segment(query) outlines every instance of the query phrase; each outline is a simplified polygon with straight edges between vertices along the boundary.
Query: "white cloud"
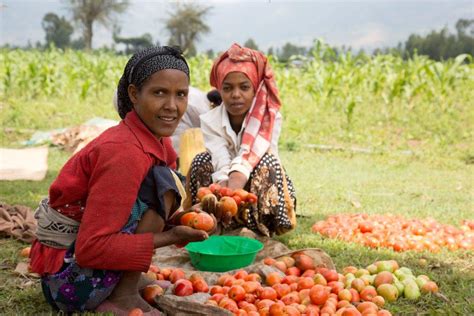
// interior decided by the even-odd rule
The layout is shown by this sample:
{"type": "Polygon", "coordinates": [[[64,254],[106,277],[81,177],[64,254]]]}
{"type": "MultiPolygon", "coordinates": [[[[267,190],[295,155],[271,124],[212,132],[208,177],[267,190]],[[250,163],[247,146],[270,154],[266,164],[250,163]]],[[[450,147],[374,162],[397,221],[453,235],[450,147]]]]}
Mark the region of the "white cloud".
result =
{"type": "MultiPolygon", "coordinates": [[[[345,45],[355,47],[395,46],[399,41],[403,41],[412,33],[419,33],[441,28],[447,25],[451,28],[458,18],[473,18],[473,1],[455,0],[416,0],[410,1],[376,0],[313,1],[265,0],[214,0],[197,2],[213,7],[206,21],[212,32],[204,36],[197,46],[199,50],[204,51],[212,48],[216,51],[225,49],[234,41],[243,43],[250,37],[254,39],[259,47],[264,50],[271,46],[280,47],[288,42],[298,45],[311,46],[315,38],[322,38],[332,45],[345,45]]],[[[54,12],[60,15],[68,15],[61,0],[0,0],[7,7],[0,10],[0,45],[7,43],[18,45],[25,45],[29,42],[44,41],[44,32],[41,26],[41,21],[46,12],[54,12]]],[[[164,20],[176,1],[157,0],[157,1],[133,0],[127,12],[119,17],[122,36],[139,36],[145,33],[149,33],[163,44],[167,42],[168,36],[164,28],[164,20]]],[[[112,44],[112,31],[96,25],[93,46],[98,47],[112,44]]]]}
{"type": "Polygon", "coordinates": [[[372,25],[368,28],[360,31],[361,34],[357,36],[353,39],[348,41],[346,45],[350,46],[357,49],[364,47],[379,47],[383,46],[387,43],[388,33],[384,31],[382,25],[372,25]]]}

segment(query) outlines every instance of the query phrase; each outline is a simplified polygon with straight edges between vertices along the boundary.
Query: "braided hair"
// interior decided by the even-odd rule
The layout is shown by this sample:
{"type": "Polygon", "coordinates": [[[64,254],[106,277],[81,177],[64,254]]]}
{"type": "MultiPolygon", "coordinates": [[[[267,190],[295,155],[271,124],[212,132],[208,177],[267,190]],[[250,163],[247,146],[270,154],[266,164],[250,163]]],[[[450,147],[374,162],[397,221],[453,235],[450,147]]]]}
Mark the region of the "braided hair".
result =
{"type": "Polygon", "coordinates": [[[128,95],[128,85],[133,84],[140,90],[142,86],[146,83],[147,79],[159,70],[170,69],[175,69],[183,71],[189,78],[190,74],[189,68],[185,60],[179,47],[162,46],[164,47],[155,46],[139,51],[130,58],[125,67],[124,72],[118,83],[117,92],[117,105],[119,114],[122,119],[124,119],[127,113],[131,111],[133,107],[133,104],[128,95]]]}

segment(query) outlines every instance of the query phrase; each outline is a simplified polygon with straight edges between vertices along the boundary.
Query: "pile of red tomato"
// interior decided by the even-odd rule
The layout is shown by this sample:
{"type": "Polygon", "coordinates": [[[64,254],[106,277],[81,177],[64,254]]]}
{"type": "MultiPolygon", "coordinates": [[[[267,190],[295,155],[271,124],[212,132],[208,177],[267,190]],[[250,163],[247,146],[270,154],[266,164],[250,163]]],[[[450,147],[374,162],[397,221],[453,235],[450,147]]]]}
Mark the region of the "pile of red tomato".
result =
{"type": "MultiPolygon", "coordinates": [[[[161,280],[170,281],[173,285],[173,294],[179,296],[188,296],[200,292],[206,293],[209,292],[209,286],[202,276],[197,273],[193,274],[187,279],[184,270],[177,268],[160,268],[152,264],[146,274],[149,279],[156,280],[161,280]]],[[[164,290],[157,284],[146,286],[143,291],[142,295],[147,302],[154,305],[154,297],[163,294],[164,290]]]]}
{"type": "Polygon", "coordinates": [[[233,217],[238,218],[239,209],[244,209],[256,204],[257,202],[257,196],[254,194],[243,189],[237,189],[233,190],[227,187],[220,186],[219,184],[214,183],[207,187],[200,187],[197,192],[197,197],[200,203],[200,208],[205,212],[213,214],[225,225],[229,224],[233,217]]]}
{"type": "Polygon", "coordinates": [[[216,183],[214,183],[207,187],[200,187],[197,193],[197,197],[201,202],[205,196],[209,194],[213,194],[219,201],[223,197],[231,197],[235,201],[238,206],[245,204],[252,204],[256,203],[257,199],[256,195],[243,189],[239,189],[233,190],[227,187],[222,186],[216,183]]]}
{"type": "Polygon", "coordinates": [[[312,258],[303,252],[297,252],[289,256],[285,256],[276,260],[268,257],[264,261],[265,265],[276,267],[277,271],[266,274],[265,280],[262,280],[259,274],[251,273],[241,270],[233,274],[225,274],[218,278],[217,284],[210,288],[211,297],[205,304],[221,307],[230,311],[235,315],[246,316],[257,316],[266,315],[270,316],[329,315],[374,315],[378,316],[391,315],[389,311],[381,309],[385,302],[380,296],[375,301],[371,296],[370,301],[363,302],[357,289],[345,289],[342,281],[346,278],[335,270],[315,266],[312,258]]]}
{"type": "Polygon", "coordinates": [[[474,221],[463,221],[459,228],[452,225],[442,224],[432,219],[407,219],[401,216],[389,215],[345,214],[338,214],[327,218],[326,220],[316,222],[312,227],[312,231],[330,238],[359,243],[372,248],[384,247],[392,249],[399,252],[408,250],[438,252],[443,248],[451,250],[474,250],[474,221]]]}
{"type": "MultiPolygon", "coordinates": [[[[179,296],[188,296],[198,292],[209,293],[210,297],[205,304],[222,308],[231,311],[234,315],[245,316],[318,315],[322,316],[337,315],[341,316],[360,315],[383,316],[392,314],[383,308],[386,302],[392,302],[403,296],[408,299],[417,300],[421,294],[438,292],[438,286],[425,275],[415,276],[409,268],[400,267],[395,260],[378,261],[364,268],[346,267],[340,273],[335,270],[316,266],[312,257],[303,250],[274,259],[269,257],[264,259],[263,263],[274,268],[263,275],[242,270],[221,275],[214,284],[210,285],[197,273],[193,273],[188,279],[180,268],[173,269],[151,266],[147,274],[151,278],[170,280],[173,284],[170,293],[179,296]]],[[[143,297],[153,305],[156,296],[164,294],[157,284],[145,289],[143,297]]]]}

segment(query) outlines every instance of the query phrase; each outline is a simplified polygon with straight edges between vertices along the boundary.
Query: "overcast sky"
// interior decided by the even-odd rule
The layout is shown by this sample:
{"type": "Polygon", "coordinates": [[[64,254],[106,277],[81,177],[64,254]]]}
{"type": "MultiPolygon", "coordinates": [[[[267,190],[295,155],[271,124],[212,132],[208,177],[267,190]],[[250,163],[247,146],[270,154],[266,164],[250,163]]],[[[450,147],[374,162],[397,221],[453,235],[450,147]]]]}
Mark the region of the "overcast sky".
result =
{"type": "MultiPolygon", "coordinates": [[[[206,21],[211,30],[197,45],[198,50],[203,51],[213,48],[216,52],[224,50],[234,41],[242,44],[250,37],[254,39],[260,49],[267,50],[270,46],[280,47],[288,41],[298,45],[310,46],[314,38],[320,38],[332,45],[344,45],[359,48],[371,49],[377,47],[395,46],[399,41],[405,41],[411,33],[425,34],[434,29],[438,30],[445,26],[452,29],[459,18],[474,19],[474,0],[423,0],[399,1],[377,0],[343,1],[299,1],[255,0],[251,1],[217,0],[199,2],[204,5],[209,5],[213,7],[206,21]]],[[[44,41],[44,32],[41,26],[41,20],[46,13],[51,12],[70,17],[63,0],[0,0],[0,44],[26,45],[30,41],[33,45],[37,41],[44,41]]],[[[119,19],[122,30],[121,36],[137,36],[148,33],[165,45],[169,37],[164,28],[164,21],[176,2],[160,0],[156,1],[130,0],[131,4],[129,8],[119,19]]],[[[93,48],[112,44],[111,31],[97,24],[94,29],[93,48]]]]}

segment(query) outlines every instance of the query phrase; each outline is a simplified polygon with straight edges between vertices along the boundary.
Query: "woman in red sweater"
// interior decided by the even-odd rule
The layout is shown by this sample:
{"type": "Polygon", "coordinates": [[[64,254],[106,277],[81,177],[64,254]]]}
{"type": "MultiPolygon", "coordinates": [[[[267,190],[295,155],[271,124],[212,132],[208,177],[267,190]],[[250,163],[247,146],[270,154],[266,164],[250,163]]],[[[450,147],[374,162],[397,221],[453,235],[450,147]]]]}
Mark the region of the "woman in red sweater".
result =
{"type": "Polygon", "coordinates": [[[169,47],[154,47],[135,53],[128,62],[118,85],[118,99],[119,113],[122,119],[120,124],[107,130],[70,159],[62,169],[49,189],[49,199],[43,200],[35,214],[39,225],[37,237],[31,252],[31,265],[33,271],[41,274],[43,291],[47,300],[54,308],[68,312],[89,310],[106,311],[122,314],[137,306],[152,315],[160,314],[139,296],[139,284],[142,272],[146,272],[150,265],[154,249],[172,244],[203,240],[208,237],[206,232],[182,226],[166,229],[166,224],[181,205],[181,189],[174,173],[176,154],[171,145],[170,138],[186,109],[189,80],[189,69],[185,60],[177,49],[169,47]]]}

